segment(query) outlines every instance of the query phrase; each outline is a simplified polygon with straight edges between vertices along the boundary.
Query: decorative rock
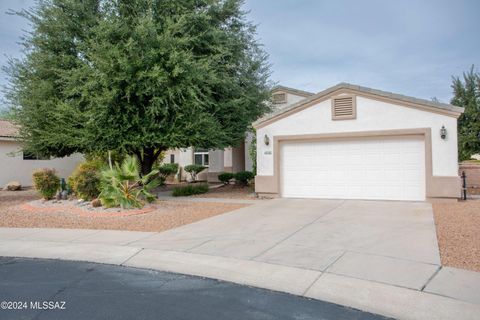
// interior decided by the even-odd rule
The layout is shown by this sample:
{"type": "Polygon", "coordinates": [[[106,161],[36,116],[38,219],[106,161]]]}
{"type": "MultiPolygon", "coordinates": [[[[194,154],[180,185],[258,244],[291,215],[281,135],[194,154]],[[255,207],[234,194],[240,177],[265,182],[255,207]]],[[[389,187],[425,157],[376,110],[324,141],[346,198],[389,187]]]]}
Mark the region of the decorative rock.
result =
{"type": "Polygon", "coordinates": [[[21,184],[17,181],[9,181],[5,186],[4,190],[10,191],[14,191],[21,190],[21,184]]]}
{"type": "Polygon", "coordinates": [[[101,200],[97,198],[97,199],[92,200],[91,203],[92,207],[96,208],[97,207],[101,207],[102,205],[101,200]]]}
{"type": "Polygon", "coordinates": [[[64,189],[61,193],[61,199],[63,200],[67,200],[68,198],[68,192],[65,190],[64,189]]]}

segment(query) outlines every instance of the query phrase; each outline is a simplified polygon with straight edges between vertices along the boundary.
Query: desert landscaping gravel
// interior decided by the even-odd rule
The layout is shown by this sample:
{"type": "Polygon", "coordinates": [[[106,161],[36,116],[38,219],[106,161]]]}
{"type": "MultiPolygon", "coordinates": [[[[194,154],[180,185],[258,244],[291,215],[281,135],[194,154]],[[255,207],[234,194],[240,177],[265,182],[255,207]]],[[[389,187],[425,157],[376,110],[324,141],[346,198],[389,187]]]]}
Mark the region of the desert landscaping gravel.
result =
{"type": "Polygon", "coordinates": [[[86,217],[70,212],[60,212],[56,211],[48,212],[33,212],[22,210],[20,206],[25,203],[39,198],[32,189],[25,191],[0,191],[0,227],[28,227],[51,228],[75,228],[98,229],[124,230],[139,231],[154,231],[158,232],[177,227],[237,209],[244,207],[244,204],[176,202],[172,201],[158,201],[155,205],[158,209],[148,213],[129,216],[117,217],[86,217]]]}
{"type": "Polygon", "coordinates": [[[480,201],[465,201],[467,202],[443,203],[439,203],[433,204],[437,234],[439,244],[442,263],[444,265],[476,271],[480,271],[480,201]]]}

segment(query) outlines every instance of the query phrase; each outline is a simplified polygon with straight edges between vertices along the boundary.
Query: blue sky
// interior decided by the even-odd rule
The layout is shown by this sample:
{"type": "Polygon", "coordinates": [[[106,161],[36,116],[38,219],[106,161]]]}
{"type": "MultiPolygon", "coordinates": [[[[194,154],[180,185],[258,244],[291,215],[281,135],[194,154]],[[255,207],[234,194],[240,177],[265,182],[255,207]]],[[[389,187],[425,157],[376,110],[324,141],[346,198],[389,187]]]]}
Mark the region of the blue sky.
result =
{"type": "MultiPolygon", "coordinates": [[[[480,1],[476,0],[415,0],[365,0],[361,1],[349,0],[247,0],[244,6],[249,11],[248,18],[258,25],[258,37],[269,54],[273,72],[272,80],[280,84],[310,91],[317,92],[340,82],[347,82],[427,99],[435,97],[446,103],[451,99],[451,75],[460,75],[474,64],[480,67],[480,18],[480,1]]],[[[17,9],[33,5],[33,0],[0,0],[0,64],[5,65],[6,56],[21,57],[20,47],[17,43],[24,29],[28,29],[28,23],[22,19],[4,14],[8,8],[17,9]]],[[[0,84],[6,84],[5,75],[0,74],[0,84]]]]}

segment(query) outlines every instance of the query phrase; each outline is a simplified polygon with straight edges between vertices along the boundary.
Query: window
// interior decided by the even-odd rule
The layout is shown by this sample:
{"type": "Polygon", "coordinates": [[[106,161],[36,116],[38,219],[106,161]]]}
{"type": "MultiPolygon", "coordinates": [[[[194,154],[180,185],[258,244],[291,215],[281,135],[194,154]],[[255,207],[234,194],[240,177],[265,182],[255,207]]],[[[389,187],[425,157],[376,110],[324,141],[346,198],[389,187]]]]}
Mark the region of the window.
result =
{"type": "Polygon", "coordinates": [[[351,95],[342,95],[337,97],[332,98],[332,120],[337,120],[356,119],[356,104],[355,97],[351,95]]]}
{"type": "Polygon", "coordinates": [[[24,151],[23,154],[23,160],[49,160],[50,158],[51,157],[44,156],[36,153],[32,153],[24,151]]]}
{"type": "Polygon", "coordinates": [[[175,163],[175,155],[174,154],[170,154],[170,163],[173,163],[171,164],[175,163]]]}
{"type": "Polygon", "coordinates": [[[273,104],[279,104],[286,103],[287,101],[286,97],[286,93],[275,93],[277,94],[273,94],[273,104]]]}
{"type": "Polygon", "coordinates": [[[194,164],[198,165],[207,166],[209,165],[209,156],[208,149],[195,149],[194,154],[194,164]]]}

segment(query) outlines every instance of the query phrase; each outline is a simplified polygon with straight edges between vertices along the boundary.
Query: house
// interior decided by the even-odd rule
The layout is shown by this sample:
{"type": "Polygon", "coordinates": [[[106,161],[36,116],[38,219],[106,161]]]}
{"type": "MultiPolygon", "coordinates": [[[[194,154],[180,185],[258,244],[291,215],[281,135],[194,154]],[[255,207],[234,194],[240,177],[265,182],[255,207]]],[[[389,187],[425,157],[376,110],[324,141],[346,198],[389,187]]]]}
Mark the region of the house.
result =
{"type": "Polygon", "coordinates": [[[40,168],[51,168],[55,169],[60,177],[67,178],[78,164],[83,160],[83,155],[77,154],[63,158],[52,158],[52,159],[25,153],[21,149],[21,144],[16,139],[18,132],[17,128],[10,122],[5,120],[0,120],[0,188],[11,181],[18,181],[24,186],[32,186],[32,172],[40,168]]]}
{"type": "Polygon", "coordinates": [[[253,126],[257,131],[257,175],[255,179],[255,190],[261,195],[301,198],[408,200],[420,201],[443,198],[458,198],[460,194],[460,179],[458,174],[457,137],[457,119],[464,110],[460,107],[401,95],[344,83],[332,87],[291,104],[279,109],[256,121],[253,126]]]}
{"type": "MultiPolygon", "coordinates": [[[[208,168],[198,175],[198,179],[211,182],[218,182],[218,174],[221,172],[230,172],[235,173],[241,171],[252,171],[253,162],[249,152],[253,135],[247,132],[246,138],[239,146],[220,150],[212,150],[189,148],[172,150],[168,150],[163,161],[165,163],[178,163],[181,168],[191,164],[205,165],[208,168]]],[[[287,107],[314,95],[313,93],[277,85],[272,91],[272,110],[278,110],[287,107]]],[[[189,176],[182,169],[181,174],[181,180],[188,180],[189,176]]]]}

